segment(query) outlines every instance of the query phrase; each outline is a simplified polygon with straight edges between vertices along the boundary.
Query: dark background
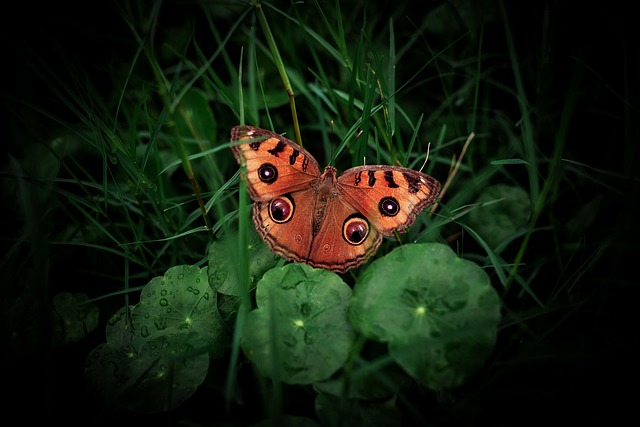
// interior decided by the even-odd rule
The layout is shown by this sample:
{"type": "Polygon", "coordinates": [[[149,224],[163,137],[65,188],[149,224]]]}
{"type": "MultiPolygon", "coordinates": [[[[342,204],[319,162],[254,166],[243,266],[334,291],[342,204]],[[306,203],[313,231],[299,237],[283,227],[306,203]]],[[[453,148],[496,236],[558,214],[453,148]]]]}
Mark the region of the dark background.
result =
{"type": "MultiPolygon", "coordinates": [[[[627,141],[638,141],[640,118],[639,60],[637,15],[618,2],[603,2],[588,6],[564,1],[530,2],[508,2],[507,8],[518,54],[538,75],[526,77],[527,90],[534,105],[538,96],[553,113],[544,132],[553,134],[569,83],[574,75],[576,59],[587,64],[583,72],[584,95],[576,101],[582,104],[573,120],[565,157],[607,171],[606,186],[591,189],[604,194],[604,203],[585,239],[595,253],[600,242],[608,242],[596,268],[570,273],[580,276],[581,301],[569,309],[548,313],[544,321],[531,324],[540,343],[522,343],[522,353],[506,335],[500,335],[498,348],[507,348],[514,354],[500,354],[500,360],[508,360],[508,376],[486,374],[482,402],[473,409],[440,402],[426,390],[414,390],[415,406],[422,402],[434,425],[532,425],[542,423],[615,423],[634,418],[638,384],[638,275],[634,269],[640,260],[638,222],[638,145],[627,141]],[[475,418],[460,419],[455,412],[468,413],[475,410],[475,418]],[[540,51],[548,52],[543,65],[540,51]]],[[[13,4],[13,11],[3,13],[2,38],[5,49],[1,98],[2,117],[6,121],[4,149],[18,159],[35,144],[46,140],[60,127],[32,109],[34,105],[74,122],[74,113],[65,109],[42,75],[69,78],[69,68],[86,71],[96,88],[108,98],[113,91],[112,68],[133,55],[136,46],[113,2],[25,2],[13,4]]],[[[6,416],[12,413],[24,422],[39,417],[71,422],[93,419],[95,406],[83,390],[82,371],[85,356],[95,343],[76,343],[49,353],[45,342],[38,346],[41,330],[35,327],[32,344],[41,351],[28,354],[11,354],[3,349],[5,374],[6,416]]],[[[214,411],[221,410],[221,396],[205,392],[198,401],[191,401],[172,416],[140,417],[125,413],[113,415],[111,421],[149,421],[170,424],[176,419],[202,411],[202,404],[214,411]]],[[[164,25],[179,25],[181,19],[197,19],[198,6],[192,3],[168,2],[162,16],[164,25]]],[[[590,200],[589,189],[582,189],[565,199],[556,199],[551,217],[568,221],[576,205],[590,200]]],[[[502,26],[487,28],[486,50],[507,49],[502,26]]],[[[0,214],[4,249],[11,248],[19,223],[0,214]]],[[[39,307],[8,307],[2,304],[4,322],[19,322],[39,307]]],[[[49,295],[66,289],[73,276],[57,265],[58,274],[50,277],[49,295]]],[[[553,285],[570,267],[559,265],[543,271],[538,279],[553,285]]],[[[10,295],[18,284],[4,282],[0,297],[10,295]]],[[[478,384],[473,382],[462,389],[460,394],[471,393],[478,384]]],[[[550,152],[553,139],[545,139],[541,151],[550,152]]],[[[383,4],[378,13],[390,13],[394,4],[383,4]]],[[[3,171],[10,157],[2,155],[3,171]]],[[[6,271],[21,267],[4,264],[6,271]]],[[[423,7],[435,7],[437,1],[423,7]]]]}

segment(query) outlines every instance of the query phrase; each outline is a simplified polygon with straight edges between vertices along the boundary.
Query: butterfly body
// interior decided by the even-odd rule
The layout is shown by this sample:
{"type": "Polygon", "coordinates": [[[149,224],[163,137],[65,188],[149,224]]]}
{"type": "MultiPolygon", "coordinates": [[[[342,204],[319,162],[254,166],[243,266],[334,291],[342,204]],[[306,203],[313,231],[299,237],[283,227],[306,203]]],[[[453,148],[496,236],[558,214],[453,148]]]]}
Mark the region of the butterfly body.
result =
{"type": "Polygon", "coordinates": [[[334,167],[328,165],[323,172],[311,154],[293,142],[273,132],[249,126],[237,126],[232,129],[231,140],[248,142],[231,147],[239,163],[246,166],[246,175],[250,196],[254,200],[253,217],[258,233],[274,252],[291,261],[300,262],[342,273],[361,264],[378,249],[383,235],[392,235],[394,231],[404,232],[415,220],[417,214],[436,200],[440,187],[438,181],[428,175],[406,168],[378,165],[354,167],[339,175],[334,167]]]}

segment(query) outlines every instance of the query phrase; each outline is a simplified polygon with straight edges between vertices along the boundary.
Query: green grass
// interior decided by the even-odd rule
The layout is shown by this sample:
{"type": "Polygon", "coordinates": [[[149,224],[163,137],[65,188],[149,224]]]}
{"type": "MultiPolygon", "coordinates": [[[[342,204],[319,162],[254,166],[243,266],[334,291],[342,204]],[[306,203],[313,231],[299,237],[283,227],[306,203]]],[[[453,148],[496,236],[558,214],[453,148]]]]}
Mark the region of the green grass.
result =
{"type": "MultiPolygon", "coordinates": [[[[125,421],[247,426],[269,418],[280,426],[284,416],[299,416],[322,425],[425,425],[525,425],[543,422],[613,421],[630,410],[631,395],[620,391],[618,382],[638,375],[630,351],[639,340],[631,316],[639,282],[626,274],[638,262],[638,139],[640,127],[634,46],[624,11],[580,9],[553,2],[514,6],[507,2],[429,3],[418,12],[412,2],[401,0],[388,4],[345,2],[263,3],[258,11],[242,1],[121,3],[100,6],[100,21],[87,11],[77,20],[65,9],[24,11],[24,20],[7,27],[13,61],[0,95],[9,123],[1,177],[3,198],[1,279],[3,362],[10,375],[8,408],[28,399],[33,413],[81,424],[113,424],[125,421]],[[396,164],[420,170],[430,143],[426,172],[448,185],[433,214],[422,213],[407,233],[385,241],[376,255],[378,272],[392,249],[416,243],[445,245],[483,271],[500,300],[502,315],[489,356],[471,355],[463,362],[482,365],[453,388],[441,389],[399,367],[412,353],[362,332],[372,325],[358,317],[361,329],[341,347],[340,369],[329,381],[291,382],[278,365],[296,365],[274,344],[274,366],[250,360],[251,336],[279,333],[284,322],[269,314],[263,331],[256,324],[256,283],[277,261],[254,233],[248,195],[228,143],[231,127],[242,123],[269,129],[301,142],[323,166],[333,164],[340,170],[363,164],[396,164]],[[183,334],[186,322],[153,310],[160,276],[178,285],[170,288],[175,306],[200,307],[201,315],[187,321],[195,334],[183,334]],[[112,368],[132,369],[124,384],[115,384],[112,368]],[[161,348],[155,359],[139,349],[161,348]],[[151,339],[138,333],[143,327],[153,331],[151,339]],[[126,363],[136,353],[136,369],[126,363]]],[[[356,294],[370,281],[369,262],[341,277],[356,294]]],[[[405,264],[407,273],[423,269],[425,283],[445,283],[459,271],[431,272],[425,264],[405,264]]],[[[264,281],[265,308],[290,302],[264,281]]],[[[472,321],[459,331],[471,335],[466,345],[488,331],[472,321]]],[[[404,282],[386,286],[419,292],[404,282]]],[[[389,327],[398,317],[390,311],[389,327]]]]}

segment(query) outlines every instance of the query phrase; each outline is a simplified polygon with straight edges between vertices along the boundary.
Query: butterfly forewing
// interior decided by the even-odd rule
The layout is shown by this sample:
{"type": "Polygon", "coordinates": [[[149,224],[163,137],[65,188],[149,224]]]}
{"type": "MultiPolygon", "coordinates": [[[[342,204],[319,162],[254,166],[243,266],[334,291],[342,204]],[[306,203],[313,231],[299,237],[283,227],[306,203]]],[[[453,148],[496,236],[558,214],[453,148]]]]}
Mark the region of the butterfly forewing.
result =
{"type": "Polygon", "coordinates": [[[232,129],[231,141],[238,141],[247,140],[249,143],[231,146],[237,160],[246,166],[246,174],[252,199],[256,201],[267,201],[285,193],[308,189],[319,177],[321,173],[318,163],[308,152],[298,145],[279,135],[265,130],[248,126],[237,126],[232,129]]]}
{"type": "Polygon", "coordinates": [[[392,235],[394,231],[404,232],[407,227],[413,224],[417,215],[425,208],[435,202],[440,189],[440,183],[429,175],[406,168],[378,165],[362,166],[349,169],[339,176],[338,181],[339,190],[343,197],[367,218],[375,228],[385,235],[392,235]]]}

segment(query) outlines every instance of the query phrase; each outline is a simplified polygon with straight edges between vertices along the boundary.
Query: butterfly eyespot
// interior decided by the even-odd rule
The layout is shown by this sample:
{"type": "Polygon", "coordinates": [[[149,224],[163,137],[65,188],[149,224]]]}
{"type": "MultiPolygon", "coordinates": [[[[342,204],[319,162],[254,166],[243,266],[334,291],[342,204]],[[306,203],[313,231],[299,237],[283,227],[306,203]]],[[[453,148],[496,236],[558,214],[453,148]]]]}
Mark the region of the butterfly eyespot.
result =
{"type": "Polygon", "coordinates": [[[358,215],[347,218],[343,225],[343,237],[345,241],[352,245],[358,245],[362,244],[365,240],[369,233],[369,224],[365,219],[358,215]]]}
{"type": "Polygon", "coordinates": [[[378,207],[380,212],[383,216],[387,216],[390,217],[395,216],[400,212],[399,202],[393,197],[384,197],[379,203],[378,207]]]}
{"type": "Polygon", "coordinates": [[[294,238],[296,242],[297,243],[301,243],[303,240],[303,238],[301,234],[296,234],[294,238]]]}
{"type": "Polygon", "coordinates": [[[292,199],[288,196],[284,196],[275,199],[270,202],[268,210],[270,218],[276,223],[282,224],[287,222],[291,220],[293,216],[295,209],[295,205],[292,199]]]}
{"type": "Polygon", "coordinates": [[[258,176],[261,181],[265,183],[270,184],[276,181],[278,177],[278,173],[277,168],[273,165],[269,163],[263,163],[258,169],[258,176]]]}
{"type": "Polygon", "coordinates": [[[326,253],[330,252],[332,247],[330,246],[332,245],[328,244],[329,243],[323,245],[322,250],[326,253]]]}

